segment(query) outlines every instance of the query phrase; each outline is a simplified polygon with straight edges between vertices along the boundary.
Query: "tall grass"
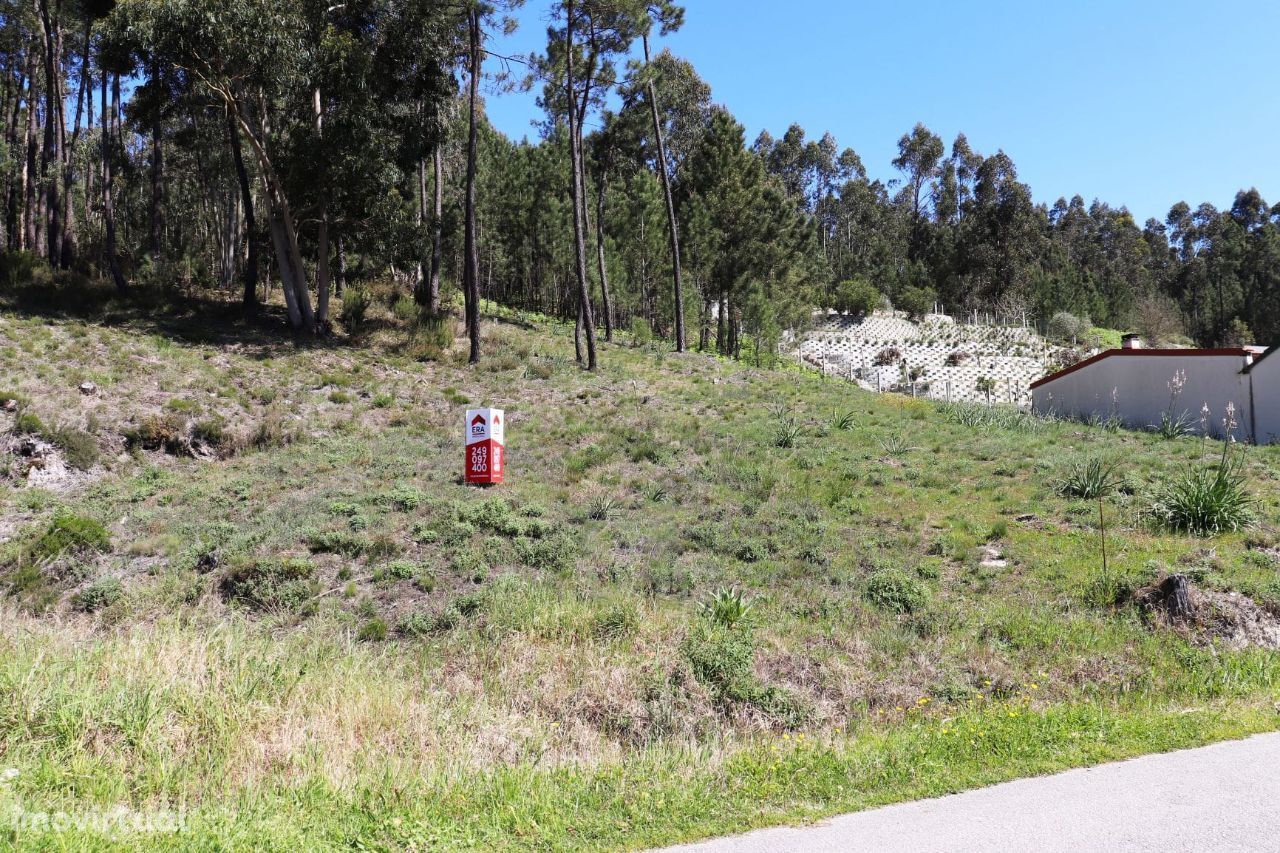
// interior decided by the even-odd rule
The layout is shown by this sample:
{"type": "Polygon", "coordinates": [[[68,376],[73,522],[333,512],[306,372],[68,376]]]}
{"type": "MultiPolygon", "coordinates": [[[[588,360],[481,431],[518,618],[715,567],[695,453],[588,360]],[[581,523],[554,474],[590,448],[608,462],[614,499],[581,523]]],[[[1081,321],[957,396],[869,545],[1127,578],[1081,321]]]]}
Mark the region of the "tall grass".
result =
{"type": "Polygon", "coordinates": [[[997,429],[1015,432],[1032,433],[1039,432],[1046,428],[1051,421],[1043,416],[1036,415],[1008,406],[989,406],[978,403],[960,402],[940,403],[938,407],[943,417],[950,422],[974,429],[997,429]]]}

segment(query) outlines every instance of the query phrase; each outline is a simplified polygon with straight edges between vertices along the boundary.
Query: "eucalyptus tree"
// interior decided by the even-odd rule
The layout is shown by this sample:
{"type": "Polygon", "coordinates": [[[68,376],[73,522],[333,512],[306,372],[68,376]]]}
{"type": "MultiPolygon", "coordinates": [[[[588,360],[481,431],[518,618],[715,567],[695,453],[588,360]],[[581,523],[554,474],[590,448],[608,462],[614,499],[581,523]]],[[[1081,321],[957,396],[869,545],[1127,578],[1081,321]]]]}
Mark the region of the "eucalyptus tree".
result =
{"type": "Polygon", "coordinates": [[[914,261],[920,259],[923,255],[927,238],[926,228],[929,215],[926,188],[937,173],[938,166],[944,152],[942,139],[931,132],[922,123],[918,123],[910,134],[904,134],[898,141],[899,156],[893,160],[893,166],[905,174],[905,183],[900,197],[909,206],[911,221],[911,234],[908,246],[908,259],[914,261]]]}
{"type": "Polygon", "coordinates": [[[564,118],[567,126],[570,155],[570,177],[576,281],[578,285],[578,312],[586,343],[585,363],[589,370],[597,369],[597,356],[586,247],[589,218],[586,203],[585,159],[582,129],[592,111],[602,108],[605,96],[617,83],[617,60],[628,52],[648,26],[647,6],[639,0],[558,0],[551,6],[552,24],[548,29],[547,54],[534,59],[535,66],[545,83],[540,103],[547,112],[549,127],[564,118]]]}

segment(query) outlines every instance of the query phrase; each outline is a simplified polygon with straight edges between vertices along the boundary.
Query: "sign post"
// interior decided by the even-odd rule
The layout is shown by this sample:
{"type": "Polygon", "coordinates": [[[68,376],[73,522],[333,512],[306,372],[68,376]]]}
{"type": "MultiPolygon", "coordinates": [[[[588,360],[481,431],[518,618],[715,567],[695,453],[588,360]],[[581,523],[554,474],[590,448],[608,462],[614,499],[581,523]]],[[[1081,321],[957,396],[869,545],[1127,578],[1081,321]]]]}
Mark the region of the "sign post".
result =
{"type": "Polygon", "coordinates": [[[500,409],[467,410],[464,423],[465,447],[465,479],[468,484],[485,485],[497,485],[503,483],[505,413],[500,409]]]}

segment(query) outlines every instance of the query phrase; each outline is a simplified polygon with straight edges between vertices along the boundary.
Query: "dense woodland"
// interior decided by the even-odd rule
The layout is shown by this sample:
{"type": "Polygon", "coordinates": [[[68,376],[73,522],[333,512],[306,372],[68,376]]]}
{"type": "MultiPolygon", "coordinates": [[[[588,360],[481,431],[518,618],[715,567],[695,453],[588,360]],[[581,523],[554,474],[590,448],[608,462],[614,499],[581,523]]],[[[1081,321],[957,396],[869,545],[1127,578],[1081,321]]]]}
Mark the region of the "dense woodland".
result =
{"type": "Polygon", "coordinates": [[[478,360],[482,299],[578,320],[579,359],[594,368],[597,336],[611,339],[618,328],[731,355],[774,350],[784,329],[801,327],[816,306],[861,311],[887,300],[908,312],[979,310],[1046,321],[1061,310],[1161,340],[1218,344],[1275,341],[1280,330],[1280,212],[1253,190],[1240,191],[1228,208],[1178,203],[1164,220],[1137,224],[1126,209],[1078,197],[1038,204],[1006,152],[979,153],[962,134],[949,144],[921,124],[901,136],[894,181],[871,179],[858,154],[828,134],[814,139],[799,125],[752,140],[688,62],[661,48],[661,38],[682,25],[684,11],[665,0],[552,0],[544,53],[504,58],[489,50],[518,0],[497,3],[418,0],[118,0],[5,0],[0,4],[1,228],[9,270],[46,262],[60,277],[102,277],[124,294],[134,287],[242,301],[247,311],[282,302],[291,327],[302,334],[326,334],[341,312],[354,319],[372,292],[399,294],[426,324],[460,310],[478,360]],[[514,142],[487,124],[483,103],[518,85],[537,90],[545,115],[537,143],[514,142]]]}

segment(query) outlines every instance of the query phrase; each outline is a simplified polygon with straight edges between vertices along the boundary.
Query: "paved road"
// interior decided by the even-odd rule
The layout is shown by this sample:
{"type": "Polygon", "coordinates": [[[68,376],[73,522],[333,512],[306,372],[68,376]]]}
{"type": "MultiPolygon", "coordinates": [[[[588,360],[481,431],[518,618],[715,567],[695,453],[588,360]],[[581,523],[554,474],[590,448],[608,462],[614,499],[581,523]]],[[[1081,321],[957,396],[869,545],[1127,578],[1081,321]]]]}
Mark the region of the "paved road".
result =
{"type": "Polygon", "coordinates": [[[1008,783],[970,792],[847,815],[808,827],[761,830],[747,835],[670,849],[682,853],[751,853],[849,851],[932,853],[939,851],[1161,851],[1280,851],[1280,733],[1008,783]]]}

